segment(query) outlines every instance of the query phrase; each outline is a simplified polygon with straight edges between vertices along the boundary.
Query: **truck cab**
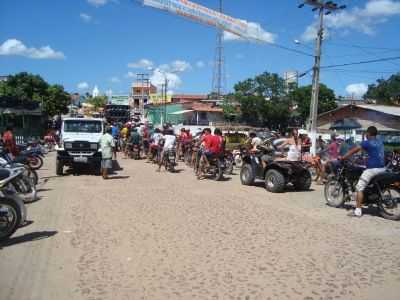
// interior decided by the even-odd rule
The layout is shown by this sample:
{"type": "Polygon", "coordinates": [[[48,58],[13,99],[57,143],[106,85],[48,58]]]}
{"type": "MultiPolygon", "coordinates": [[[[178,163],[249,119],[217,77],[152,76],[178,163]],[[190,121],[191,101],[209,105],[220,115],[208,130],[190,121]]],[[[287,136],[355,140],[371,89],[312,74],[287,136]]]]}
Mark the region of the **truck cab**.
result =
{"type": "Polygon", "coordinates": [[[103,119],[89,118],[64,118],[62,122],[59,146],[58,144],[56,147],[57,154],[56,163],[56,175],[63,175],[63,170],[64,166],[75,167],[78,165],[86,165],[90,166],[96,170],[96,174],[100,172],[101,164],[101,150],[99,146],[99,141],[104,131],[104,123],[103,119]]]}

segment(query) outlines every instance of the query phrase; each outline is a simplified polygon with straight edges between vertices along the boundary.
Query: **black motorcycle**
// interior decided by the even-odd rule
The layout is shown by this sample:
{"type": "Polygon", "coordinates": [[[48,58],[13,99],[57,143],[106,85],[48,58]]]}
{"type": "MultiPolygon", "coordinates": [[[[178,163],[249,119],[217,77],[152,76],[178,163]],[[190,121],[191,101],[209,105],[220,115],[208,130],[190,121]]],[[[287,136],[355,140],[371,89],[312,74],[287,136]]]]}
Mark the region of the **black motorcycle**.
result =
{"type": "Polygon", "coordinates": [[[170,150],[165,150],[164,153],[163,163],[166,170],[172,173],[175,172],[176,160],[176,150],[174,149],[168,149],[170,150]]]}
{"type": "MultiPolygon", "coordinates": [[[[364,192],[364,206],[377,206],[379,213],[383,218],[391,220],[400,220],[400,156],[394,152],[393,158],[387,167],[387,172],[378,175],[373,178],[364,192]]],[[[351,201],[356,189],[357,182],[365,168],[355,165],[348,161],[342,161],[337,170],[337,174],[330,177],[325,185],[324,195],[328,205],[337,208],[341,207],[347,202],[351,201]]]]}

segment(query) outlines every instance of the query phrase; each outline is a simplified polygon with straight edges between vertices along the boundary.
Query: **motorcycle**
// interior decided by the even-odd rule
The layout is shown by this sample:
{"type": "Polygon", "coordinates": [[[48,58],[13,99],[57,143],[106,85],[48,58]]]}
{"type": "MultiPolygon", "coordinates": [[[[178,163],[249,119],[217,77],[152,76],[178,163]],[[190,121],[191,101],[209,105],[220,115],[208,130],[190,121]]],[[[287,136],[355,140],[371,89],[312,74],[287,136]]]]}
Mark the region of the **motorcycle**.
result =
{"type": "Polygon", "coordinates": [[[23,201],[15,192],[11,184],[12,180],[20,175],[22,171],[20,170],[16,170],[0,169],[0,241],[5,240],[15,233],[16,230],[26,222],[27,215],[27,211],[25,205],[23,201]]]}
{"type": "Polygon", "coordinates": [[[233,173],[234,166],[235,162],[234,157],[232,152],[226,150],[224,156],[224,161],[225,165],[224,174],[227,175],[232,175],[233,173]]]}
{"type": "Polygon", "coordinates": [[[175,172],[176,160],[176,150],[174,149],[169,149],[164,152],[164,157],[163,161],[165,169],[170,172],[172,173],[175,172]]]}
{"type": "MultiPolygon", "coordinates": [[[[383,218],[391,220],[400,220],[400,155],[393,152],[393,158],[387,167],[387,171],[374,177],[364,192],[364,199],[363,204],[367,206],[377,206],[379,213],[383,218]]],[[[324,193],[326,201],[329,206],[337,208],[341,207],[347,202],[351,201],[356,190],[357,183],[362,173],[366,169],[347,161],[342,161],[335,176],[330,176],[325,186],[324,193]]]]}
{"type": "Polygon", "coordinates": [[[197,172],[197,176],[199,180],[201,176],[200,177],[201,172],[206,175],[211,176],[214,180],[219,181],[223,180],[224,176],[224,172],[226,167],[225,164],[224,156],[223,154],[218,156],[214,156],[208,159],[209,165],[210,166],[207,166],[204,158],[200,160],[199,164],[199,168],[197,172]]]}

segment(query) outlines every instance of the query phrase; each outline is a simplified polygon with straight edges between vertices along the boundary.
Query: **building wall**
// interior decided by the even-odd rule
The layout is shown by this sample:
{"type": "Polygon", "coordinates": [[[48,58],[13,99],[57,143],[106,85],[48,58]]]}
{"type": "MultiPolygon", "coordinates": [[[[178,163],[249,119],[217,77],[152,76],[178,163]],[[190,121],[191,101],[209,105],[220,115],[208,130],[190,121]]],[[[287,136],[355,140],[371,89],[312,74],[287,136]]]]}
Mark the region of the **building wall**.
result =
{"type": "Polygon", "coordinates": [[[324,114],[318,117],[318,128],[321,130],[328,130],[332,123],[338,120],[345,118],[352,118],[358,121],[362,125],[362,129],[366,129],[370,126],[376,126],[380,130],[389,130],[400,131],[400,117],[390,115],[383,113],[354,106],[347,106],[335,111],[330,113],[324,114]]]}

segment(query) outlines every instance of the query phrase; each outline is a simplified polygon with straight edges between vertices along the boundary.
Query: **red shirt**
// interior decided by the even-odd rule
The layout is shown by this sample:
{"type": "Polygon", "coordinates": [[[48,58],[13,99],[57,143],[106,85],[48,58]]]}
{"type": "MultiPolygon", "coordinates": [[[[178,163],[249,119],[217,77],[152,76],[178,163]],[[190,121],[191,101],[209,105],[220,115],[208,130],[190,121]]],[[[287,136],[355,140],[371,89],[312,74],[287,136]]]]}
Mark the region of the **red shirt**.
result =
{"type": "Polygon", "coordinates": [[[212,142],[211,149],[210,149],[212,153],[218,154],[222,152],[223,146],[223,138],[221,136],[215,135],[216,136],[212,136],[212,142]]]}
{"type": "Polygon", "coordinates": [[[213,136],[211,134],[207,134],[202,137],[202,142],[204,142],[205,150],[207,151],[211,151],[211,149],[213,142],[213,136]]]}

